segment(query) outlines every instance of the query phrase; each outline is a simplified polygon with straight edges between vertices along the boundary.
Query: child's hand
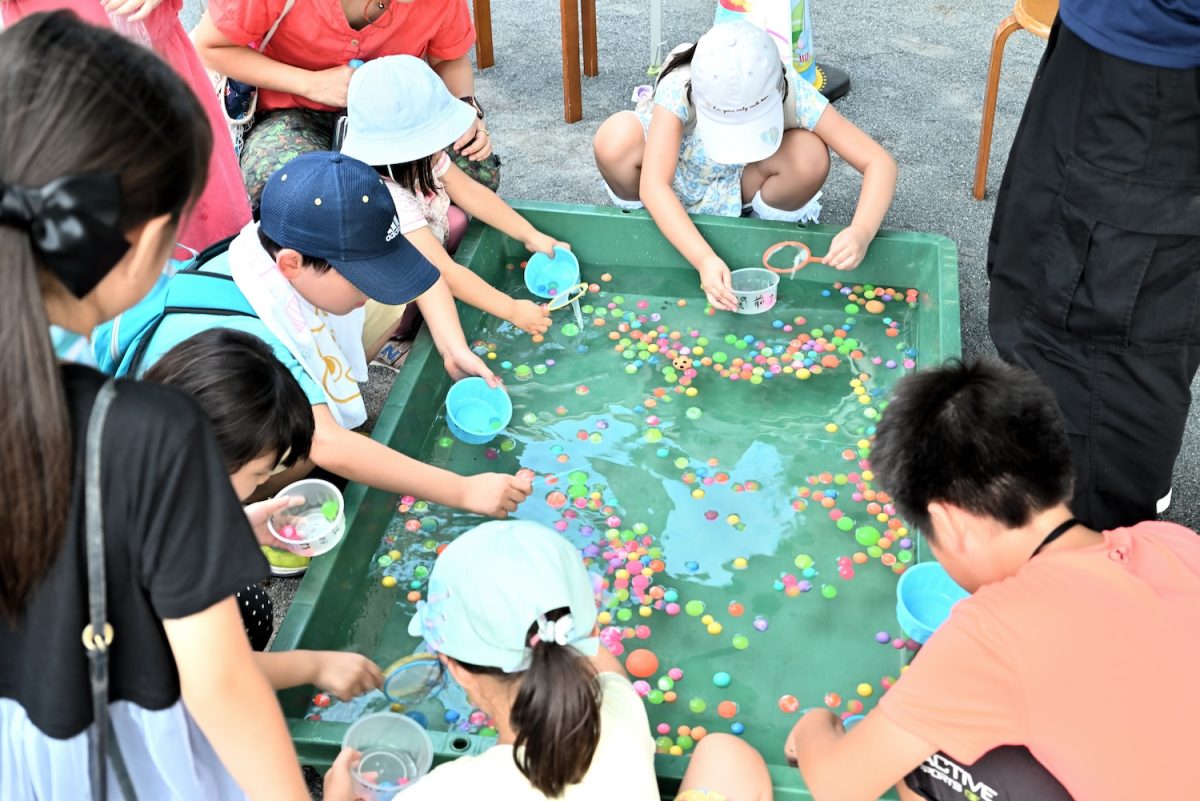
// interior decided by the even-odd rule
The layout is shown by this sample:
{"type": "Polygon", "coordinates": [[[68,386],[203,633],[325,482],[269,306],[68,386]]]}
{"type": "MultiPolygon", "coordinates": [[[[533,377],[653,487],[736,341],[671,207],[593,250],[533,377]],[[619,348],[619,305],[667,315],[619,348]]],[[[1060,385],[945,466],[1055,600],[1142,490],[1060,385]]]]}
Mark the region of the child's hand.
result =
{"type": "Polygon", "coordinates": [[[865,255],[871,239],[865,232],[852,225],[838,233],[832,241],[827,254],[823,259],[824,263],[839,270],[851,270],[860,265],[865,255]]]}
{"type": "Polygon", "coordinates": [[[486,365],[482,359],[469,349],[464,348],[446,352],[443,357],[446,372],[456,381],[472,375],[484,378],[492,389],[498,386],[503,382],[486,365]]]}
{"type": "Polygon", "coordinates": [[[336,108],[345,108],[347,104],[347,95],[350,80],[354,72],[353,68],[343,64],[333,68],[309,72],[304,96],[315,102],[336,108]]]}
{"type": "Polygon", "coordinates": [[[279,542],[270,532],[267,527],[268,520],[275,513],[291,506],[297,506],[304,503],[304,498],[300,496],[282,496],[246,505],[244,511],[259,544],[269,546],[279,546],[279,542]]]}
{"type": "Polygon", "coordinates": [[[714,307],[728,311],[737,311],[737,298],[732,294],[730,271],[724,261],[715,255],[704,261],[698,268],[701,280],[701,288],[705,291],[708,302],[714,307]]]}
{"type": "Polygon", "coordinates": [[[551,319],[545,307],[529,300],[513,300],[510,312],[505,319],[527,333],[534,334],[542,334],[547,331],[551,323],[551,319]]]}
{"type": "Polygon", "coordinates": [[[104,6],[105,10],[110,14],[129,16],[131,21],[144,20],[157,6],[161,4],[162,0],[109,0],[104,6]]]}
{"type": "Polygon", "coordinates": [[[317,651],[312,653],[316,661],[316,670],[313,684],[343,701],[347,701],[370,690],[382,687],[384,679],[380,669],[373,661],[359,654],[328,651],[317,651]]]}
{"type": "Polygon", "coordinates": [[[326,773],[324,779],[324,791],[323,798],[327,801],[358,801],[350,771],[361,760],[361,753],[351,748],[344,748],[326,773]]]}
{"type": "Polygon", "coordinates": [[[529,479],[507,474],[493,473],[486,473],[467,477],[465,497],[462,509],[489,517],[502,519],[515,510],[532,491],[532,485],[529,479]]]}
{"type": "Polygon", "coordinates": [[[569,250],[571,249],[568,243],[555,240],[554,238],[540,232],[535,231],[533,236],[524,242],[525,248],[531,252],[541,252],[554,259],[554,249],[556,246],[569,250]]]}

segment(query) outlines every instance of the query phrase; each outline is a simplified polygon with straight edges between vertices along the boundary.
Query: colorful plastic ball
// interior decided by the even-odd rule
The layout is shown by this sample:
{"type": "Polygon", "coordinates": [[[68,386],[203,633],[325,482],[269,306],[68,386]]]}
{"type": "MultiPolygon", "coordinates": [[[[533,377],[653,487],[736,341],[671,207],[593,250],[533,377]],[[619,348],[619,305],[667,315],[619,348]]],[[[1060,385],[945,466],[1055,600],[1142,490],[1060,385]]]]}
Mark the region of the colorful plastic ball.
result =
{"type": "Polygon", "coordinates": [[[738,714],[739,708],[738,704],[730,700],[726,700],[718,703],[718,715],[723,718],[732,718],[738,714]]]}
{"type": "Polygon", "coordinates": [[[825,584],[821,588],[821,594],[824,598],[829,599],[835,598],[839,591],[832,585],[825,584]]]}
{"type": "Polygon", "coordinates": [[[769,622],[764,616],[757,616],[753,622],[753,625],[756,630],[761,632],[766,631],[769,627],[769,622]]]}
{"type": "Polygon", "coordinates": [[[831,708],[836,708],[841,706],[842,700],[840,695],[835,692],[829,692],[824,697],[824,703],[831,708]]]}
{"type": "Polygon", "coordinates": [[[740,722],[735,722],[731,724],[730,730],[732,734],[740,736],[745,732],[745,726],[740,722]]]}
{"type": "Polygon", "coordinates": [[[629,652],[629,656],[625,656],[625,669],[629,671],[629,675],[636,676],[640,679],[647,679],[659,671],[659,657],[648,649],[641,648],[629,652]]]}
{"type": "Polygon", "coordinates": [[[874,693],[874,688],[871,684],[863,682],[857,685],[856,690],[859,696],[866,698],[871,697],[874,693]]]}
{"type": "Polygon", "coordinates": [[[800,708],[799,700],[795,696],[788,694],[780,697],[777,703],[780,710],[785,713],[790,714],[797,712],[800,708]]]}
{"type": "Polygon", "coordinates": [[[745,635],[739,634],[732,637],[732,645],[737,650],[745,650],[749,645],[749,639],[745,635]]]}
{"type": "Polygon", "coordinates": [[[684,608],[686,613],[691,616],[697,617],[703,614],[705,609],[705,605],[704,602],[697,600],[692,600],[687,602],[684,608]]]}
{"type": "Polygon", "coordinates": [[[845,708],[852,714],[859,714],[863,711],[864,707],[863,703],[856,699],[848,702],[845,708]]]}
{"type": "Polygon", "coordinates": [[[701,698],[696,697],[689,700],[688,705],[690,711],[695,714],[703,713],[707,708],[707,704],[705,700],[701,698]]]}
{"type": "Polygon", "coordinates": [[[723,671],[719,671],[713,674],[712,681],[715,687],[726,688],[730,686],[732,679],[729,673],[723,671]]]}

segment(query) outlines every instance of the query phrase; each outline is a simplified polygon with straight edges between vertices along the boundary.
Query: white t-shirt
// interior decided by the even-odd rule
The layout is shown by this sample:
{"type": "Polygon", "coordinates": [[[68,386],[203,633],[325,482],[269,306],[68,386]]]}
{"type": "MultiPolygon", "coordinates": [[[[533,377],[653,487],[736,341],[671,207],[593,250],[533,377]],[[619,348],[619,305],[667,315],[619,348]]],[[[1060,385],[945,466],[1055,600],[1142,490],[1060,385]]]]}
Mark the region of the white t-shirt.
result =
{"type": "MultiPolygon", "coordinates": [[[[655,747],[644,706],[628,679],[615,673],[601,673],[598,677],[601,688],[601,736],[589,769],[582,781],[568,788],[560,798],[564,801],[610,801],[618,797],[623,801],[658,801],[659,795],[654,768],[655,747]]],[[[448,801],[452,799],[501,799],[505,801],[546,801],[547,797],[532,787],[514,764],[511,745],[496,745],[481,755],[461,757],[436,768],[402,794],[403,801],[448,801]]]]}
{"type": "Polygon", "coordinates": [[[431,172],[438,187],[437,191],[430,195],[424,195],[408,190],[388,178],[383,180],[393,198],[401,228],[401,234],[407,234],[422,227],[428,226],[434,235],[444,246],[448,240],[449,228],[449,219],[448,210],[451,202],[442,180],[452,164],[447,153],[443,150],[440,157],[435,163],[431,172]]]}

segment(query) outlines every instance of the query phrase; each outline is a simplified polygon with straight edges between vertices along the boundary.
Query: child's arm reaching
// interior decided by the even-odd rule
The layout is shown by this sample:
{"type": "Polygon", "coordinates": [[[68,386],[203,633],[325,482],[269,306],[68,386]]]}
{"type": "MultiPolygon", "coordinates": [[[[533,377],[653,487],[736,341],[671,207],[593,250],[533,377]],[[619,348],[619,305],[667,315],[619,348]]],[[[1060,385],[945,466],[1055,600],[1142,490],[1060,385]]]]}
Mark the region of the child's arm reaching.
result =
{"type": "MultiPolygon", "coordinates": [[[[499,318],[510,322],[528,333],[543,333],[549,328],[550,318],[544,308],[529,300],[517,300],[501,292],[468,268],[455,262],[429,227],[423,226],[404,234],[408,241],[440,271],[454,298],[499,318]]],[[[452,166],[451,170],[458,171],[457,167],[452,166]]]]}
{"type": "Polygon", "coordinates": [[[473,179],[452,163],[443,178],[447,193],[453,202],[471,216],[523,243],[530,252],[541,252],[552,257],[554,246],[570,246],[540,232],[492,191],[473,179]]]}
{"type": "Polygon", "coordinates": [[[824,259],[825,263],[840,270],[854,269],[862,262],[868,246],[878,231],[889,208],[895,191],[897,168],[894,160],[877,142],[850,122],[830,105],[822,113],[814,131],[831,149],[864,176],[857,207],[851,225],[835,236],[824,259]]]}
{"type": "Polygon", "coordinates": [[[372,689],[381,688],[383,681],[383,676],[378,666],[368,658],[355,653],[328,651],[295,650],[276,652],[254,652],[255,662],[266,677],[273,689],[277,691],[310,684],[333,695],[343,701],[347,701],[372,689]]]}
{"type": "Polygon", "coordinates": [[[470,375],[482,376],[490,387],[500,386],[501,381],[467,345],[453,295],[443,278],[415,300],[420,310],[449,375],[456,381],[470,375]]]}
{"type": "Polygon", "coordinates": [[[704,239],[674,192],[673,183],[683,131],[683,123],[671,110],[659,105],[654,105],[642,162],[639,197],[665,237],[700,274],[701,284],[709,303],[717,308],[731,311],[737,308],[736,298],[732,294],[729,268],[704,239]]]}
{"type": "Polygon", "coordinates": [[[429,501],[491,517],[504,518],[526,498],[532,489],[529,480],[506,474],[486,473],[466,477],[420,462],[366,436],[344,428],[338,424],[325,404],[312,406],[315,423],[315,432],[310,457],[318,465],[332,473],[388,492],[412,495],[429,501]]]}

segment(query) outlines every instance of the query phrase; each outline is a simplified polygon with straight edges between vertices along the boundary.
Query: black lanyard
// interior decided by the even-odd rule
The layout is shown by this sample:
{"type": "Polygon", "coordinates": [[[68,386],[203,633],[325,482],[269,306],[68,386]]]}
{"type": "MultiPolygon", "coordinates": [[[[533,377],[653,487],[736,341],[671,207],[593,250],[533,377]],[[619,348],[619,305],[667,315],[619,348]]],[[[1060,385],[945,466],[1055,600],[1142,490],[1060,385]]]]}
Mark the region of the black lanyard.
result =
{"type": "Polygon", "coordinates": [[[1069,529],[1079,524],[1078,520],[1074,518],[1070,518],[1052,530],[1043,540],[1030,556],[1030,560],[1035,557],[1046,547],[1063,535],[1069,529]]]}

